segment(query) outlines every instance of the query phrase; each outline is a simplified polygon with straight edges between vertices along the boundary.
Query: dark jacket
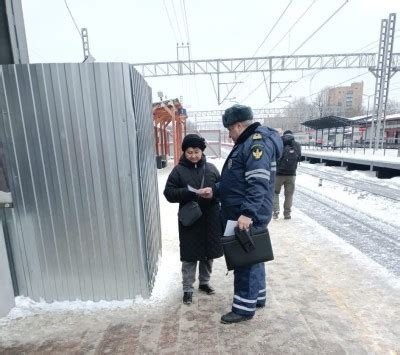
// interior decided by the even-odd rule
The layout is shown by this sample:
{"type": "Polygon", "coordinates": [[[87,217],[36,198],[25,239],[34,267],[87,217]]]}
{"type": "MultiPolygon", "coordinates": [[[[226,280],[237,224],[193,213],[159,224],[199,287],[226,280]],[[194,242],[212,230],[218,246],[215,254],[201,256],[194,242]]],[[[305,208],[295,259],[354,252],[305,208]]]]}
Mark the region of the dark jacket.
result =
{"type": "MultiPolygon", "coordinates": [[[[300,144],[296,142],[293,135],[291,134],[286,134],[282,136],[282,140],[285,150],[285,147],[289,147],[293,148],[297,155],[297,163],[299,162],[301,158],[301,148],[300,144]]],[[[277,175],[282,176],[294,176],[296,175],[297,165],[299,164],[296,164],[294,168],[292,168],[288,169],[282,162],[283,155],[277,162],[277,175]]]]}
{"type": "Polygon", "coordinates": [[[222,233],[222,228],[219,214],[220,212],[219,201],[215,198],[210,200],[198,198],[196,194],[188,190],[187,185],[190,185],[195,188],[200,188],[205,165],[205,174],[204,187],[214,187],[216,183],[220,180],[220,175],[216,167],[212,164],[206,162],[205,155],[196,165],[187,160],[183,154],[179,163],[172,171],[169,176],[165,187],[164,194],[168,201],[174,203],[179,202],[179,208],[189,201],[198,201],[203,214],[193,225],[186,227],[179,223],[180,257],[182,261],[192,261],[214,259],[222,256],[223,252],[220,240],[222,233]]]}
{"type": "Polygon", "coordinates": [[[259,123],[253,123],[239,136],[235,144],[224,165],[221,175],[221,181],[218,185],[216,191],[221,201],[222,215],[224,220],[236,220],[242,215],[252,218],[254,226],[262,226],[268,224],[271,218],[273,206],[275,176],[276,172],[276,160],[279,158],[282,151],[282,142],[277,132],[266,127],[262,127],[259,123]]]}

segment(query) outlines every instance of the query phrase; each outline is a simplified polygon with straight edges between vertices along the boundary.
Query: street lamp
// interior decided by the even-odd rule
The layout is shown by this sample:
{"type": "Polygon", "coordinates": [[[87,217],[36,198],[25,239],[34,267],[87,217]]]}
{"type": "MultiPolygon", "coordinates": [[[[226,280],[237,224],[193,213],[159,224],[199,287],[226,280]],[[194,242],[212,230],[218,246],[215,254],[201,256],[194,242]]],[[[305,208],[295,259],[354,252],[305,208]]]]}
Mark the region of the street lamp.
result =
{"type": "MultiPolygon", "coordinates": [[[[364,96],[368,98],[367,110],[365,122],[365,138],[363,139],[366,139],[367,135],[367,121],[369,114],[370,97],[374,96],[376,94],[365,95],[367,94],[362,94],[362,96],[364,96]]],[[[370,148],[372,147],[372,143],[373,137],[372,138],[373,132],[373,114],[371,118],[371,122],[370,143],[369,141],[370,148]]]]}
{"type": "Polygon", "coordinates": [[[228,98],[227,100],[235,104],[239,104],[239,102],[238,102],[236,97],[231,97],[233,98],[228,98]]]}
{"type": "Polygon", "coordinates": [[[367,97],[368,97],[368,101],[366,102],[368,102],[367,107],[367,115],[366,113],[367,117],[369,113],[369,109],[370,97],[374,96],[375,94],[368,95],[364,94],[361,95],[367,97]]]}
{"type": "Polygon", "coordinates": [[[292,102],[288,100],[284,100],[287,98],[292,98],[292,95],[288,95],[288,96],[279,97],[275,98],[279,101],[283,101],[288,103],[291,104],[292,102]]]}

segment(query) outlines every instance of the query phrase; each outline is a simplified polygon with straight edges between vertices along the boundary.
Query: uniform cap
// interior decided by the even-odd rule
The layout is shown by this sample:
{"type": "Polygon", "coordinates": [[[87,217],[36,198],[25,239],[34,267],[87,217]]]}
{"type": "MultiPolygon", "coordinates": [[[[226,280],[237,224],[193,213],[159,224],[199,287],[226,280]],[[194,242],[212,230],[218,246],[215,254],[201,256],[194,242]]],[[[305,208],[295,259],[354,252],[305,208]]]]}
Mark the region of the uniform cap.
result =
{"type": "Polygon", "coordinates": [[[222,121],[225,128],[226,128],[236,123],[253,119],[253,113],[251,108],[247,106],[236,104],[229,108],[225,110],[225,111],[222,117],[222,121]]]}

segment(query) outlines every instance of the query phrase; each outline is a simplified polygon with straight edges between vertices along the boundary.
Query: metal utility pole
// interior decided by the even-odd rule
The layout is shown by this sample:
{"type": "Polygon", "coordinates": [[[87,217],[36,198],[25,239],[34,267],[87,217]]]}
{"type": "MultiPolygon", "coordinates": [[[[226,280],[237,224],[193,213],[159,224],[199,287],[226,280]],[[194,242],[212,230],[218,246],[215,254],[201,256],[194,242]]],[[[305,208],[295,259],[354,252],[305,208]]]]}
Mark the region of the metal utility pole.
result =
{"type": "Polygon", "coordinates": [[[370,148],[374,147],[374,152],[379,149],[380,143],[384,144],[384,133],[386,113],[386,107],[389,90],[390,79],[399,68],[393,67],[392,69],[393,48],[396,18],[396,13],[391,13],[388,19],[383,19],[381,23],[381,28],[378,53],[378,60],[376,68],[370,70],[376,78],[374,102],[374,109],[371,124],[371,129],[370,148]],[[374,127],[375,121],[376,119],[376,124],[374,127]]]}
{"type": "Polygon", "coordinates": [[[21,0],[4,0],[0,2],[0,64],[24,64],[29,63],[29,59],[24,24],[21,0]]]}
{"type": "MultiPolygon", "coordinates": [[[[18,287],[16,282],[14,266],[9,247],[9,235],[6,221],[4,219],[6,215],[5,209],[13,208],[12,198],[7,181],[7,176],[5,173],[7,153],[5,153],[9,147],[3,147],[2,142],[4,137],[3,126],[0,130],[0,172],[3,172],[0,177],[0,280],[1,289],[0,294],[0,317],[6,316],[15,304],[15,294],[18,294],[18,287]]],[[[25,64],[29,63],[29,59],[24,24],[21,0],[4,0],[0,2],[0,65],[15,64],[25,64]]],[[[0,122],[2,122],[2,116],[8,114],[4,107],[0,107],[0,122]]]]}
{"type": "Polygon", "coordinates": [[[185,46],[183,42],[180,46],[178,42],[177,44],[177,60],[178,62],[182,60],[179,59],[179,54],[181,49],[185,50],[186,48],[188,56],[188,61],[190,65],[190,44],[188,43],[187,42],[185,46]]]}
{"type": "Polygon", "coordinates": [[[88,32],[87,28],[82,28],[81,31],[82,44],[83,48],[84,59],[83,63],[90,63],[95,61],[95,58],[91,55],[89,45],[88,32]]]}

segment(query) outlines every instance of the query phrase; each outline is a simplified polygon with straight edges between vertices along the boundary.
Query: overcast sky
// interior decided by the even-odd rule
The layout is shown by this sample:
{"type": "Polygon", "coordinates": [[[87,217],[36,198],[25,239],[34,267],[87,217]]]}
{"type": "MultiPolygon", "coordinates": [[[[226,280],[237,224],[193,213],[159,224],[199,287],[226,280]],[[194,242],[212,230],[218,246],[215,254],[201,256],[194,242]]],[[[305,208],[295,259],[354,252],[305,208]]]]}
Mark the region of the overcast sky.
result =
{"type": "MultiPolygon", "coordinates": [[[[258,48],[257,56],[292,54],[308,37],[346,1],[342,0],[198,0],[66,0],[79,28],[88,27],[91,52],[98,62],[125,62],[132,63],[177,60],[176,42],[190,42],[192,59],[252,57],[258,48]],[[309,10],[288,35],[281,39],[293,24],[308,7],[309,10]],[[267,35],[289,4],[287,10],[269,36],[267,35]],[[184,14],[186,9],[187,27],[184,14]],[[259,47],[266,37],[265,43],[259,47]]],[[[237,80],[242,81],[230,95],[231,99],[218,106],[210,76],[154,78],[146,79],[153,90],[153,97],[157,101],[157,92],[161,90],[168,98],[183,97],[184,105],[191,110],[223,109],[235,102],[247,104],[254,108],[283,106],[297,96],[309,97],[325,86],[332,86],[346,81],[365,81],[364,94],[373,94],[375,81],[373,74],[361,70],[326,70],[315,72],[304,72],[304,78],[300,80],[272,104],[268,104],[266,89],[264,85],[248,96],[263,80],[262,73],[241,74],[237,80]]],[[[327,54],[365,52],[377,52],[381,21],[392,12],[398,13],[394,51],[400,53],[400,0],[349,0],[345,6],[295,54],[327,54]]],[[[22,0],[29,53],[31,62],[81,62],[83,58],[82,47],[78,32],[63,0],[22,0]]],[[[392,78],[390,98],[400,101],[400,72],[392,78]]],[[[273,81],[297,80],[302,76],[301,72],[274,73],[273,81]]],[[[233,75],[221,76],[221,81],[234,81],[233,75]]],[[[187,58],[187,54],[181,49],[181,59],[187,58]]],[[[273,94],[278,94],[279,88],[274,85],[273,94]]]]}

